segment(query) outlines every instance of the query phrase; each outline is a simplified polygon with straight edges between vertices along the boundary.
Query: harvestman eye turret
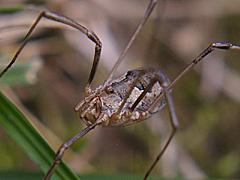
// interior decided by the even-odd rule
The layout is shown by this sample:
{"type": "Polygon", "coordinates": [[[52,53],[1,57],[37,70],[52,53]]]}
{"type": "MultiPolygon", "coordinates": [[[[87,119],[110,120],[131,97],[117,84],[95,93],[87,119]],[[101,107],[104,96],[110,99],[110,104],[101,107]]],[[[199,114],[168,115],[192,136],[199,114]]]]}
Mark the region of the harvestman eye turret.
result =
{"type": "Polygon", "coordinates": [[[65,151],[75,142],[81,138],[97,126],[127,126],[147,119],[153,114],[166,106],[168,108],[170,116],[170,124],[172,128],[170,135],[167,140],[162,149],[146,173],[144,179],[146,180],[153,169],[166,150],[174,135],[178,127],[178,120],[175,111],[172,95],[172,90],[177,81],[191,69],[213,51],[217,49],[228,50],[240,50],[240,47],[227,42],[213,43],[204,50],[188,65],[179,73],[172,82],[160,69],[141,69],[131,70],[122,75],[114,79],[114,75],[120,63],[121,63],[129,48],[132,44],[152,12],[157,3],[157,0],[150,0],[149,4],[146,10],[145,14],[132,37],[120,55],[109,76],[105,82],[97,88],[93,90],[91,88],[91,83],[94,77],[100,57],[102,45],[96,34],[92,31],[69,18],[45,11],[41,12],[30,28],[21,45],[6,68],[1,71],[0,76],[1,78],[15,62],[28,41],[30,36],[41,19],[44,18],[70,26],[78,30],[87,36],[91,41],[95,43],[95,50],[93,63],[85,90],[85,96],[83,100],[75,106],[75,110],[86,125],[86,128],[62,145],[57,152],[52,164],[43,179],[46,180],[50,179],[55,169],[60,162],[65,151]]]}

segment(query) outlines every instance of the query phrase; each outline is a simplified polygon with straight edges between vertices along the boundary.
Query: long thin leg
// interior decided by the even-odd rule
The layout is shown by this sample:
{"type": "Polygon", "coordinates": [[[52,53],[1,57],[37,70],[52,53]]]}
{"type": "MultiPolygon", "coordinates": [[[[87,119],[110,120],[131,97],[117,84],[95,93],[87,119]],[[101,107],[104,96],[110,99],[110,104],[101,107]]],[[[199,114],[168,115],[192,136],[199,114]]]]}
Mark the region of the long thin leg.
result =
{"type": "MultiPolygon", "coordinates": [[[[197,64],[202,60],[208,55],[212,52],[217,49],[227,50],[234,49],[240,50],[240,46],[237,46],[227,42],[222,42],[224,43],[213,43],[203,51],[188,65],[184,69],[169,85],[164,88],[164,95],[166,96],[167,102],[169,108],[171,124],[172,130],[170,135],[168,139],[162,149],[153,163],[150,167],[146,174],[144,178],[144,180],[146,180],[149,175],[159,160],[166,150],[174,135],[177,129],[178,125],[178,120],[175,111],[173,102],[172,97],[169,91],[172,89],[173,85],[175,85],[177,81],[197,64]]],[[[163,94],[161,94],[154,102],[150,107],[149,109],[150,113],[152,110],[162,98],[163,94]]]]}
{"type": "MultiPolygon", "coordinates": [[[[192,62],[185,67],[176,77],[172,82],[168,85],[167,90],[171,90],[176,83],[189,71],[196,65],[200,62],[208,55],[212,52],[217,49],[226,50],[240,50],[240,46],[234,45],[228,42],[216,42],[218,43],[213,43],[211,44],[204,50],[195,58],[194,58],[192,62]]],[[[150,111],[152,110],[161,99],[163,95],[163,94],[157,98],[151,106],[149,110],[150,111]]]]}
{"type": "Polygon", "coordinates": [[[140,102],[145,96],[147,92],[151,89],[158,80],[157,78],[153,78],[148,85],[140,95],[134,103],[130,108],[131,111],[135,111],[134,110],[140,102]]]}
{"type": "Polygon", "coordinates": [[[2,70],[0,74],[0,78],[7,72],[10,67],[14,64],[22,50],[24,48],[28,41],[30,36],[36,27],[39,22],[43,17],[50,20],[54,21],[59,22],[72,27],[78,30],[84,34],[92,41],[96,44],[95,47],[94,59],[89,77],[88,82],[88,87],[90,86],[95,74],[100,57],[102,45],[101,41],[99,39],[96,34],[92,31],[81,25],[75,21],[69,18],[52,13],[44,11],[40,13],[37,18],[32,25],[24,38],[23,42],[22,43],[16,52],[14,56],[8,65],[2,70]]]}
{"type": "Polygon", "coordinates": [[[49,180],[52,175],[54,171],[58,165],[60,163],[65,151],[74,143],[89,132],[90,131],[96,127],[98,124],[99,126],[99,122],[98,122],[96,123],[95,123],[89,126],[84,129],[79,133],[69,140],[63,144],[61,145],[56,154],[53,163],[44,177],[43,180],[49,180]]]}
{"type": "Polygon", "coordinates": [[[169,137],[168,138],[162,149],[146,173],[144,177],[144,180],[146,180],[151,172],[166,150],[175,134],[177,130],[178,126],[178,121],[175,110],[173,101],[172,96],[168,90],[166,89],[164,89],[164,94],[167,100],[168,107],[170,116],[170,121],[172,129],[172,130],[169,137]]]}
{"type": "MultiPolygon", "coordinates": [[[[134,110],[140,102],[145,96],[147,92],[151,89],[158,80],[157,78],[153,78],[148,85],[140,95],[129,109],[130,112],[133,112],[134,110]]],[[[133,121],[129,121],[129,122],[124,124],[124,126],[128,126],[137,122],[143,121],[145,119],[138,119],[140,120],[133,121]]]]}
{"type": "Polygon", "coordinates": [[[126,94],[126,95],[120,105],[116,113],[116,115],[120,114],[120,113],[124,106],[127,100],[131,94],[136,85],[139,81],[141,77],[144,73],[144,71],[140,71],[137,75],[137,76],[131,85],[131,86],[126,94]]]}
{"type": "Polygon", "coordinates": [[[212,52],[217,49],[227,50],[231,50],[237,49],[235,50],[240,50],[240,46],[234,45],[228,42],[216,42],[218,43],[213,43],[211,44],[194,59],[193,60],[190,64],[185,67],[177,76],[168,87],[168,90],[172,88],[180,78],[184,75],[196,65],[208,55],[212,52]]]}
{"type": "Polygon", "coordinates": [[[136,30],[132,36],[130,40],[126,46],[121,53],[115,64],[108,77],[105,83],[105,84],[109,84],[107,83],[112,80],[114,74],[120,64],[124,58],[128,50],[136,38],[142,28],[148,19],[157,3],[158,0],[150,0],[149,4],[145,12],[145,14],[143,18],[138,26],[136,30]]]}
{"type": "Polygon", "coordinates": [[[148,91],[154,86],[156,82],[159,82],[160,84],[163,88],[163,93],[165,96],[167,100],[168,107],[170,116],[170,122],[172,129],[172,130],[169,137],[164,145],[162,149],[144,176],[144,180],[146,180],[151,172],[166,150],[170,143],[178,127],[178,121],[175,110],[172,96],[168,89],[167,88],[168,81],[167,81],[166,77],[162,77],[162,78],[156,76],[156,77],[152,79],[148,85],[140,95],[130,109],[131,111],[135,111],[134,110],[140,102],[145,96],[148,91]]]}

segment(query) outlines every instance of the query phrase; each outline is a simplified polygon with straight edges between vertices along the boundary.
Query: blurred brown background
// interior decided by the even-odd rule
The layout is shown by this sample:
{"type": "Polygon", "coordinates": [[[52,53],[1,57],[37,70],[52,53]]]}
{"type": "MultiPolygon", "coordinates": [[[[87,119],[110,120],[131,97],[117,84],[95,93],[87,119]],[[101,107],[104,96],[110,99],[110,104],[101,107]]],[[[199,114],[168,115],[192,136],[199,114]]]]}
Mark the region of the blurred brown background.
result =
{"type": "MultiPolygon", "coordinates": [[[[180,122],[179,131],[167,151],[154,173],[169,177],[180,175],[186,178],[192,179],[208,177],[227,178],[240,178],[240,86],[240,52],[233,52],[216,51],[179,81],[174,90],[175,105],[180,122]]],[[[19,63],[31,63],[32,68],[28,75],[28,83],[16,83],[10,86],[18,99],[28,111],[37,117],[36,123],[55,149],[63,142],[81,130],[84,126],[74,113],[73,108],[83,97],[83,89],[86,83],[91,66],[94,50],[94,44],[87,39],[84,35],[66,26],[47,20],[42,20],[27,46],[21,55],[19,63]]],[[[166,0],[166,2],[159,0],[159,4],[118,70],[119,75],[127,70],[142,67],[158,67],[163,70],[173,79],[195,57],[212,42],[229,41],[235,44],[240,44],[240,0],[166,0]]],[[[94,82],[95,87],[103,82],[107,76],[121,51],[131,37],[147,6],[148,0],[124,0],[120,1],[112,0],[72,0],[46,1],[42,0],[30,1],[15,0],[7,1],[1,0],[0,7],[9,6],[24,5],[25,10],[17,13],[0,14],[0,47],[1,61],[9,61],[25,34],[29,26],[35,19],[42,8],[70,17],[93,30],[103,42],[103,50],[100,62],[94,82]]],[[[73,169],[82,173],[94,172],[107,173],[124,172],[136,174],[142,174],[148,167],[160,149],[161,144],[169,132],[168,113],[164,110],[150,119],[134,126],[123,128],[97,128],[82,140],[74,145],[71,152],[67,153],[64,158],[73,169]]],[[[12,169],[39,170],[21,150],[5,133],[0,126],[0,170],[12,169]]]]}

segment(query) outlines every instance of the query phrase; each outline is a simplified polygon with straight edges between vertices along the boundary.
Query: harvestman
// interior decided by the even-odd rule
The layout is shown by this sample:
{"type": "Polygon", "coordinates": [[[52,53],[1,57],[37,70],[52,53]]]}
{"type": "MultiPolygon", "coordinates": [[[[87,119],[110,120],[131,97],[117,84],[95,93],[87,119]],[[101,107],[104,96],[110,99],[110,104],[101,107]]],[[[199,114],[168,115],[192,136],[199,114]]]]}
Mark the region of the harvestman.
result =
{"type": "Polygon", "coordinates": [[[113,77],[117,68],[122,61],[125,55],[152,12],[157,3],[157,0],[150,0],[149,4],[146,10],[145,14],[132,37],[120,55],[109,76],[104,83],[94,90],[91,89],[91,84],[95,74],[100,57],[102,45],[96,34],[92,31],[69,18],[45,11],[41,12],[30,28],[19,48],[10,62],[5,69],[1,71],[0,76],[1,78],[14,63],[28,41],[31,34],[41,19],[44,18],[70,26],[78,30],[87,36],[92,41],[95,43],[95,49],[94,58],[91,70],[85,90],[85,96],[83,100],[75,106],[75,110],[86,125],[87,127],[68,141],[61,145],[50,168],[43,179],[46,180],[50,179],[55,169],[60,162],[64,153],[71,145],[97,126],[127,126],[144,120],[148,118],[154,113],[158,111],[166,105],[167,105],[170,115],[171,133],[160,152],[144,176],[144,180],[146,180],[157,163],[166,150],[174,135],[178,127],[178,120],[175,111],[172,95],[172,89],[178,80],[206,56],[216,49],[228,50],[231,49],[236,49],[240,50],[240,47],[227,42],[213,43],[204,50],[189,64],[180,72],[172,82],[169,79],[160,69],[141,69],[131,70],[119,77],[115,78],[113,77]]]}

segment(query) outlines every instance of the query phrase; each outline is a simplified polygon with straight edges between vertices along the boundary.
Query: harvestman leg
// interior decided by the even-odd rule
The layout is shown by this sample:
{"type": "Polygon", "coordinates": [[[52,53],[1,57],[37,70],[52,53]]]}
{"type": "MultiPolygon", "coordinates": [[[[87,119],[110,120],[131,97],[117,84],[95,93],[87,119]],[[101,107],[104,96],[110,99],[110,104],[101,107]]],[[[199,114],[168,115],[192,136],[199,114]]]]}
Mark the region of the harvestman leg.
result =
{"type": "MultiPolygon", "coordinates": [[[[153,78],[148,85],[140,95],[129,109],[130,112],[133,112],[134,110],[140,102],[145,96],[148,91],[154,86],[157,81],[158,83],[158,78],[153,78]]],[[[140,120],[128,122],[127,124],[124,124],[128,126],[137,123],[135,122],[139,122],[144,120],[146,119],[140,119],[140,120]]],[[[131,94],[131,90],[130,92],[127,92],[131,94]]],[[[139,80],[140,76],[139,78],[136,80],[139,80]]],[[[137,84],[137,83],[138,82],[134,83],[137,84]]],[[[162,97],[161,94],[160,96],[162,97]]]]}
{"type": "Polygon", "coordinates": [[[2,77],[15,62],[17,59],[17,58],[27,43],[29,39],[30,36],[42,18],[46,18],[46,19],[58,22],[72,27],[78,30],[84,34],[92,41],[96,44],[95,47],[94,59],[89,77],[88,82],[86,89],[87,91],[89,87],[90,86],[95,74],[100,57],[102,45],[101,41],[99,39],[96,34],[92,31],[81,25],[75,21],[67,17],[62,16],[49,12],[44,11],[40,13],[37,18],[32,25],[24,38],[24,39],[18,50],[16,52],[14,56],[10,62],[6,67],[5,69],[1,71],[0,75],[0,79],[2,77]]]}
{"type": "MultiPolygon", "coordinates": [[[[129,41],[126,46],[121,53],[116,62],[110,73],[108,78],[107,79],[105,83],[106,84],[111,80],[112,80],[114,74],[120,64],[124,58],[127,52],[132,44],[136,38],[140,31],[143,27],[151,14],[153,10],[157,4],[158,0],[149,0],[149,3],[144,15],[144,16],[141,21],[136,30],[129,41]]],[[[134,82],[134,83],[127,94],[125,98],[121,104],[117,112],[116,113],[117,116],[121,111],[131,93],[135,85],[142,74],[140,73],[137,78],[134,82]]]]}
{"type": "Polygon", "coordinates": [[[196,65],[201,61],[208,55],[213,52],[213,51],[217,49],[228,50],[232,50],[237,49],[235,50],[240,50],[240,46],[234,45],[228,42],[216,42],[211,44],[204,50],[189,64],[182,70],[172,82],[167,88],[169,90],[174,86],[179,79],[196,65]]]}
{"type": "MultiPolygon", "coordinates": [[[[32,25],[24,38],[24,39],[14,56],[10,62],[6,67],[6,68],[2,70],[0,74],[0,79],[15,62],[17,58],[27,43],[31,34],[32,34],[37,25],[43,17],[49,20],[55,21],[72,27],[78,30],[84,34],[92,41],[96,44],[95,47],[94,59],[86,88],[86,92],[88,92],[90,88],[91,83],[94,77],[100,57],[102,44],[101,43],[101,42],[97,36],[94,32],[79,24],[73,20],[69,18],[52,13],[43,11],[39,15],[32,25]]],[[[98,122],[96,123],[91,125],[87,127],[71,139],[62,145],[59,149],[57,153],[54,161],[52,165],[44,178],[46,180],[50,178],[56,167],[59,164],[66,149],[79,139],[82,137],[100,123],[98,122]]]]}
{"type": "Polygon", "coordinates": [[[95,128],[95,127],[101,123],[102,122],[96,121],[97,122],[93,124],[89,126],[88,126],[79,133],[72,138],[68,140],[68,141],[61,145],[57,152],[55,156],[55,158],[51,166],[46,174],[43,179],[44,180],[49,180],[53,173],[59,163],[60,163],[65,151],[74,143],[85,135],[90,131],[95,128]]]}
{"type": "Polygon", "coordinates": [[[127,100],[131,94],[136,85],[141,77],[144,73],[143,71],[140,71],[136,78],[131,85],[130,89],[129,90],[126,94],[126,95],[120,105],[116,113],[115,113],[116,115],[120,114],[120,113],[122,110],[127,100]]]}
{"type": "MultiPolygon", "coordinates": [[[[145,96],[148,91],[155,85],[158,81],[163,88],[163,94],[164,94],[166,98],[170,116],[170,121],[172,130],[171,131],[170,135],[167,140],[162,149],[144,176],[144,180],[146,180],[151,172],[166,150],[175,134],[177,130],[178,126],[178,121],[175,110],[173,100],[172,95],[169,91],[165,86],[168,82],[166,78],[164,78],[156,77],[152,79],[149,84],[140,95],[134,103],[130,109],[131,111],[135,111],[134,110],[140,102],[145,96]]],[[[160,94],[159,96],[161,96],[160,94]]]]}
{"type": "Polygon", "coordinates": [[[121,53],[117,60],[108,77],[105,83],[105,84],[109,84],[107,83],[112,80],[115,73],[117,69],[123,60],[127,52],[133,43],[139,33],[147,21],[153,10],[157,4],[158,0],[149,0],[149,3],[144,15],[144,16],[141,21],[133,35],[132,35],[130,40],[128,42],[126,46],[121,53]]]}
{"type": "MultiPolygon", "coordinates": [[[[240,46],[234,45],[228,42],[216,42],[211,44],[205,49],[195,58],[193,59],[191,63],[186,66],[176,77],[166,88],[167,91],[171,90],[176,83],[189,71],[196,65],[204,59],[204,58],[215,50],[217,49],[224,50],[240,50],[240,46]]],[[[156,99],[151,106],[150,105],[149,111],[151,111],[161,99],[163,95],[163,94],[156,98],[156,99]]]]}
{"type": "Polygon", "coordinates": [[[166,97],[169,113],[170,117],[171,131],[170,135],[165,143],[163,147],[146,173],[144,177],[144,180],[146,180],[151,172],[166,150],[175,134],[177,130],[179,122],[178,123],[178,119],[176,113],[172,96],[171,92],[164,87],[163,89],[165,97],[166,97]]]}
{"type": "MultiPolygon", "coordinates": [[[[151,111],[157,104],[161,99],[163,95],[165,95],[167,102],[169,108],[170,116],[172,131],[168,139],[163,148],[153,163],[150,167],[146,174],[144,178],[144,180],[146,180],[149,175],[167,148],[173,137],[177,129],[178,125],[178,120],[176,114],[172,97],[171,93],[169,92],[179,79],[181,79],[182,76],[190,70],[197,64],[202,60],[208,55],[212,52],[217,49],[227,50],[234,49],[240,50],[240,46],[237,46],[227,42],[222,42],[224,43],[213,43],[199,54],[190,64],[185,67],[183,71],[180,72],[180,73],[168,86],[164,87],[164,94],[162,94],[160,95],[159,96],[150,107],[149,109],[150,113],[151,111]]],[[[142,98],[144,97],[147,91],[146,91],[142,98]]],[[[139,102],[141,101],[139,100],[138,100],[139,102]]]]}

